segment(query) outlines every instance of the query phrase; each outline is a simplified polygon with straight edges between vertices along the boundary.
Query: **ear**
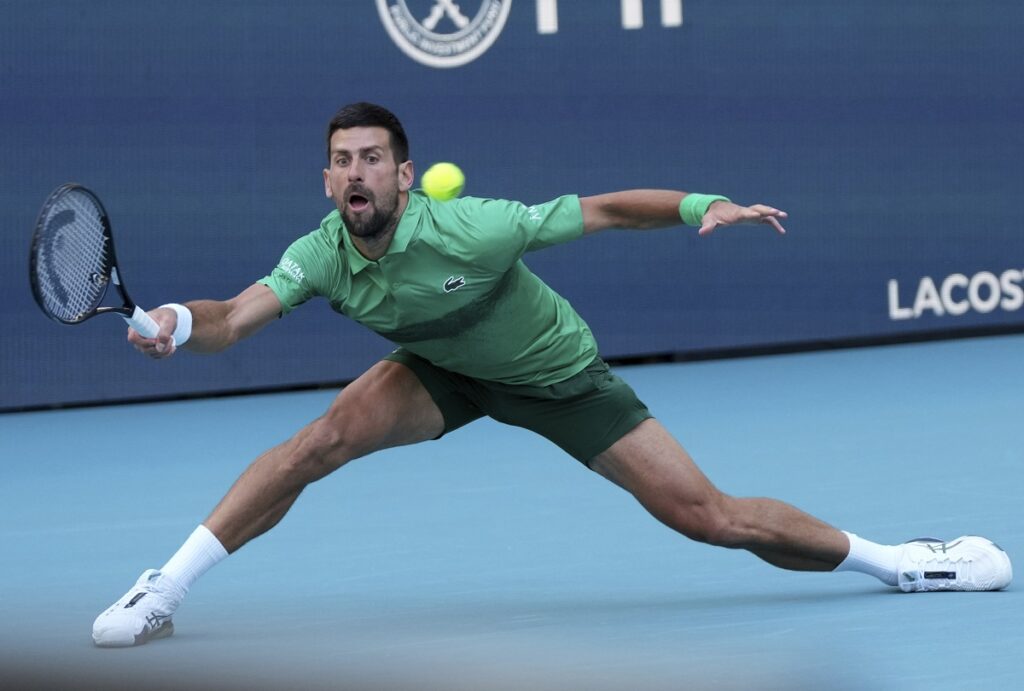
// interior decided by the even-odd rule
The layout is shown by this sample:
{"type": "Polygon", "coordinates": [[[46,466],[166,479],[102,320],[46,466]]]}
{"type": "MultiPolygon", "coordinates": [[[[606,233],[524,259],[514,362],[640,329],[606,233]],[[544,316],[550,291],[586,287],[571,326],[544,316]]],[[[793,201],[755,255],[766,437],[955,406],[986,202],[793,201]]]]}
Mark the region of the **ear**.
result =
{"type": "Polygon", "coordinates": [[[398,165],[399,189],[402,192],[408,192],[413,186],[415,179],[414,165],[412,160],[408,160],[398,165]]]}
{"type": "Polygon", "coordinates": [[[327,198],[333,198],[333,195],[329,177],[329,172],[328,168],[323,170],[323,175],[325,194],[327,198]]]}

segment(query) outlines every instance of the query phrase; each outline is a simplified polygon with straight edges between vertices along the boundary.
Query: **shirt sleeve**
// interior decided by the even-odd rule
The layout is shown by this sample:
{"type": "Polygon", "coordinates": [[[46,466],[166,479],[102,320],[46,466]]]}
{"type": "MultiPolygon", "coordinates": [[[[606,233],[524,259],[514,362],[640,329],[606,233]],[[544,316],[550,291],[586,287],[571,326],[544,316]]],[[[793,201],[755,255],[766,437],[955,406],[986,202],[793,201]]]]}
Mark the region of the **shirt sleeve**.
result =
{"type": "Polygon", "coordinates": [[[275,293],[282,305],[282,311],[285,315],[314,296],[323,294],[320,288],[325,282],[330,272],[329,257],[323,250],[323,233],[318,230],[298,239],[289,246],[271,273],[257,282],[267,286],[275,293]]]}
{"type": "Polygon", "coordinates": [[[530,205],[514,201],[490,199],[467,198],[458,211],[460,230],[456,245],[466,243],[460,249],[475,255],[482,261],[495,266],[510,266],[527,252],[574,240],[582,236],[584,228],[581,206],[578,195],[566,195],[545,203],[530,205]]]}
{"type": "Polygon", "coordinates": [[[489,204],[505,206],[500,212],[507,219],[506,226],[511,232],[513,240],[519,245],[521,254],[577,239],[584,233],[583,218],[579,197],[575,195],[566,195],[545,203],[530,205],[518,202],[492,200],[489,204]]]}

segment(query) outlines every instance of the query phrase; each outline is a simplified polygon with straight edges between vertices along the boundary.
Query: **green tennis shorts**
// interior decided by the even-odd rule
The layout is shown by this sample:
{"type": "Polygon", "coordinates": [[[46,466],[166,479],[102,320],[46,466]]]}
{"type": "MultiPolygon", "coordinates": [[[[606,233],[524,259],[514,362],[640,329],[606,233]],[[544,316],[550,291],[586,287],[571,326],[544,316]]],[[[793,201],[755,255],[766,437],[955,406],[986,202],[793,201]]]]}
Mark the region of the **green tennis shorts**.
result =
{"type": "Polygon", "coordinates": [[[652,416],[628,384],[610,371],[608,366],[600,357],[596,358],[580,373],[566,380],[547,386],[516,386],[472,378],[440,368],[403,348],[399,348],[384,359],[404,364],[414,372],[443,414],[446,427],[439,437],[485,415],[501,422],[531,430],[547,438],[578,460],[585,463],[606,450],[641,422],[652,416]]]}

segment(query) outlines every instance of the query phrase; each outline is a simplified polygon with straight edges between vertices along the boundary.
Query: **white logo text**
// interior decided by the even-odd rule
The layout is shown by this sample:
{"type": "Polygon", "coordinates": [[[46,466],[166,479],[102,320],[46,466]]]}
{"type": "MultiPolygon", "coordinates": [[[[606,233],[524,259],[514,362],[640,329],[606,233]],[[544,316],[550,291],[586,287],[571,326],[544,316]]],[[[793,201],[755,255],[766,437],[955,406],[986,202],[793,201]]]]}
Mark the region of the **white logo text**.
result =
{"type": "Polygon", "coordinates": [[[295,282],[301,284],[305,278],[304,272],[299,264],[290,258],[284,257],[280,262],[278,266],[281,270],[288,274],[295,282]]]}
{"type": "Polygon", "coordinates": [[[900,285],[895,278],[888,281],[888,304],[889,318],[894,321],[916,319],[927,313],[937,316],[961,316],[972,310],[982,314],[991,312],[999,308],[1005,311],[1017,311],[1024,305],[1024,288],[1020,285],[1024,277],[1024,272],[1016,269],[1008,269],[998,276],[991,272],[981,271],[970,277],[960,273],[950,274],[937,284],[931,277],[925,276],[919,281],[912,304],[901,305],[900,285]]]}

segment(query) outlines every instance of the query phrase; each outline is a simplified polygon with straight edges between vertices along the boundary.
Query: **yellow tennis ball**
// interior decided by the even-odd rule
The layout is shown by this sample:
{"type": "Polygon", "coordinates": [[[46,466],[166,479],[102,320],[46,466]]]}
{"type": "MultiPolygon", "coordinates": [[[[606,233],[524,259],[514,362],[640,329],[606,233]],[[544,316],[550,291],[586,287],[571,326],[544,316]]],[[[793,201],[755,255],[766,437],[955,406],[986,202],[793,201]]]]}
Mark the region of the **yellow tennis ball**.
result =
{"type": "Polygon", "coordinates": [[[453,163],[443,162],[434,164],[422,175],[421,184],[424,191],[427,195],[436,200],[445,201],[455,198],[462,192],[465,181],[464,175],[460,168],[453,163]]]}

